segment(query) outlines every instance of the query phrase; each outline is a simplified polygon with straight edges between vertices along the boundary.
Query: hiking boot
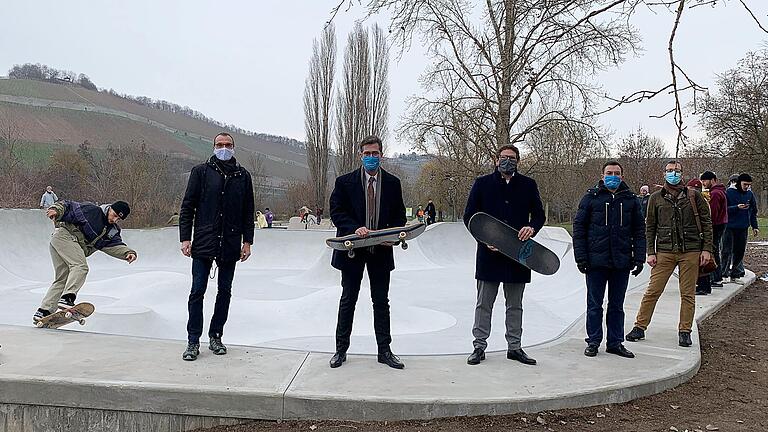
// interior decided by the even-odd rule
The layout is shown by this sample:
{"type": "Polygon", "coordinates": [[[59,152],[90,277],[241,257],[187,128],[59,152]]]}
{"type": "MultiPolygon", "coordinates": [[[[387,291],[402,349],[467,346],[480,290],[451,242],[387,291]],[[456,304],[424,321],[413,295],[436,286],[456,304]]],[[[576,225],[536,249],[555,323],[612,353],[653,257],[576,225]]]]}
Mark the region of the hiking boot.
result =
{"type": "Polygon", "coordinates": [[[599,346],[597,345],[591,344],[586,347],[586,348],[584,352],[584,355],[588,357],[593,357],[597,356],[599,348],[599,346]]]}
{"type": "Polygon", "coordinates": [[[188,344],[182,356],[183,360],[188,361],[192,361],[196,360],[199,355],[199,343],[188,343],[188,344]]]}
{"type": "Polygon", "coordinates": [[[217,337],[211,337],[209,343],[209,349],[216,355],[224,355],[228,352],[226,346],[222,343],[221,338],[217,337]]]}
{"type": "Polygon", "coordinates": [[[633,327],[633,328],[625,337],[627,341],[633,342],[644,339],[645,338],[645,334],[644,330],[638,327],[633,327]]]}
{"type": "Polygon", "coordinates": [[[679,332],[679,346],[684,347],[689,347],[693,344],[692,343],[691,337],[689,332],[679,332]]]}
{"type": "Polygon", "coordinates": [[[40,308],[34,313],[33,318],[33,323],[36,324],[45,317],[51,315],[51,312],[47,310],[40,308]]]}
{"type": "Polygon", "coordinates": [[[64,310],[69,309],[75,306],[75,298],[76,298],[75,294],[65,294],[59,299],[58,303],[58,307],[60,310],[64,310]]]}

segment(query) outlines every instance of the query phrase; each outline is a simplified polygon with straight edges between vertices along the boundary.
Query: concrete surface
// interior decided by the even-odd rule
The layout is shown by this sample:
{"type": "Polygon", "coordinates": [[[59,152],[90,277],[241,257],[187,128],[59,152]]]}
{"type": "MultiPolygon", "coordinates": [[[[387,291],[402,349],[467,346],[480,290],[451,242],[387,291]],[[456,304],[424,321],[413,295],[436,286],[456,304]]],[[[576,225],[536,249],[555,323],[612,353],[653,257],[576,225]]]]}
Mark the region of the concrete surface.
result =
{"type": "MultiPolygon", "coordinates": [[[[75,408],[100,425],[114,412],[120,422],[147,415],[162,415],[163,430],[179,430],[171,418],[206,417],[235,422],[245,418],[391,420],[526,412],[627,401],[676,386],[696,374],[700,361],[698,330],[694,329],[692,348],[677,347],[678,293],[674,276],[660,300],[644,341],[625,344],[638,358],[625,359],[602,352],[595,358],[584,358],[583,276],[571,272],[566,260],[558,278],[526,290],[526,313],[538,318],[525,322],[525,332],[537,334],[539,325],[555,336],[529,345],[528,353],[539,361],[538,366],[526,366],[506,359],[503,351],[491,354],[480,366],[466,366],[466,352],[472,347],[469,331],[414,333],[410,344],[445,342],[450,337],[460,339],[458,353],[401,356],[407,369],[397,371],[377,363],[374,355],[352,354],[341,369],[328,368],[329,354],[312,350],[292,350],[231,345],[229,355],[217,358],[204,348],[197,362],[182,362],[183,341],[167,339],[94,333],[98,316],[83,328],[69,326],[66,330],[40,330],[27,325],[0,325],[0,418],[18,407],[50,417],[75,415],[59,407],[75,408]]],[[[116,276],[100,273],[94,259],[91,286],[105,316],[116,315],[122,306],[126,311],[120,319],[112,318],[117,333],[121,323],[142,329],[149,337],[162,322],[154,309],[140,313],[131,312],[130,292],[118,300],[112,282],[143,273],[140,283],[127,285],[140,298],[155,290],[170,289],[155,284],[159,274],[175,273],[182,282],[182,270],[168,271],[169,261],[182,259],[164,253],[166,230],[125,233],[143,239],[145,266],[116,276]]],[[[3,243],[17,245],[0,249],[0,293],[12,304],[5,312],[12,315],[19,307],[25,317],[39,299],[38,293],[44,274],[19,274],[27,259],[33,259],[40,269],[49,264],[36,249],[29,247],[49,235],[19,229],[2,231],[3,243]]],[[[399,253],[401,271],[393,276],[408,281],[431,265],[439,269],[458,265],[472,251],[459,247],[457,253],[430,254],[430,250],[444,250],[458,238],[447,238],[452,225],[437,225],[423,236],[424,243],[411,245],[418,253],[408,262],[399,253]]],[[[433,287],[411,287],[400,281],[393,296],[415,298],[410,308],[466,308],[465,299],[450,293],[461,290],[447,274],[433,287]]],[[[709,296],[697,297],[697,321],[711,314],[746,286],[727,284],[709,296]]],[[[316,245],[309,243],[303,250],[295,243],[244,270],[267,275],[280,270],[281,259],[300,249],[308,255],[316,245]]],[[[632,277],[633,288],[625,302],[627,332],[631,327],[646,281],[632,277]]],[[[294,294],[255,287],[251,288],[273,308],[294,294]]],[[[297,274],[293,287],[302,286],[297,281],[328,276],[319,270],[325,258],[319,259],[297,274]]],[[[294,316],[283,309],[272,316],[271,328],[288,327],[294,316]]],[[[259,324],[255,311],[239,310],[252,320],[242,332],[274,331],[259,324]]],[[[180,282],[173,302],[177,316],[184,316],[185,284],[180,282]]],[[[18,214],[17,228],[34,216],[18,214]]],[[[493,333],[503,338],[503,326],[496,324],[493,333]]],[[[306,235],[324,237],[324,232],[303,231],[306,235]]],[[[325,292],[333,304],[339,293],[325,292]]],[[[571,250],[565,243],[561,250],[565,257],[571,250]]],[[[335,313],[321,318],[334,322],[335,313]]],[[[409,338],[407,334],[397,334],[395,340],[409,338]]],[[[755,279],[748,271],[747,284],[755,279]]]]}

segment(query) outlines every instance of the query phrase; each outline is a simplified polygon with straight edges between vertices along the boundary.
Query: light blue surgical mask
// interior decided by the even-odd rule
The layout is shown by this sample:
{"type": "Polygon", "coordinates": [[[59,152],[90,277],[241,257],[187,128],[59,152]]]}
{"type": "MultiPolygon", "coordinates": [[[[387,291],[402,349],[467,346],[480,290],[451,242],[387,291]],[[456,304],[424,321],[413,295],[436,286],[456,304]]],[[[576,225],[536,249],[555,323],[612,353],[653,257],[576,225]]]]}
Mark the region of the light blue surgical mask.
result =
{"type": "Polygon", "coordinates": [[[224,147],[220,148],[215,148],[214,150],[214,154],[219,160],[223,161],[227,161],[231,159],[233,157],[234,153],[234,148],[231,148],[224,147]]]}
{"type": "Polygon", "coordinates": [[[669,184],[674,185],[675,185],[679,184],[682,179],[682,175],[681,173],[677,171],[672,171],[674,172],[666,172],[665,175],[665,179],[669,184]]]}
{"type": "Polygon", "coordinates": [[[621,182],[622,181],[620,176],[613,175],[609,175],[604,177],[604,183],[606,187],[610,190],[616,190],[620,186],[621,182]]]}
{"type": "Polygon", "coordinates": [[[380,164],[380,159],[379,157],[371,156],[363,156],[362,160],[365,170],[371,172],[375,171],[379,168],[380,164]]]}

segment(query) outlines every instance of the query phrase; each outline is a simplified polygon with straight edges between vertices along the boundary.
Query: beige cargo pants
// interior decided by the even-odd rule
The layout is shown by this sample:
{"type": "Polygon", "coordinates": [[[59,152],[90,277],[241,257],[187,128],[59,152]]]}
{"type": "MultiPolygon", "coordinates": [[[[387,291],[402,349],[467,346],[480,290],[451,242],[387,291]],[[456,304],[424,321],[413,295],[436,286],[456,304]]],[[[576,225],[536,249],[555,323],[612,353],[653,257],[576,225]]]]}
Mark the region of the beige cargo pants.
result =
{"type": "Polygon", "coordinates": [[[57,228],[52,236],[49,247],[52,261],[55,271],[55,278],[44,298],[40,307],[54,313],[57,309],[57,304],[62,295],[71,293],[76,295],[84,284],[89,270],[85,254],[76,237],[64,228],[57,228]]]}

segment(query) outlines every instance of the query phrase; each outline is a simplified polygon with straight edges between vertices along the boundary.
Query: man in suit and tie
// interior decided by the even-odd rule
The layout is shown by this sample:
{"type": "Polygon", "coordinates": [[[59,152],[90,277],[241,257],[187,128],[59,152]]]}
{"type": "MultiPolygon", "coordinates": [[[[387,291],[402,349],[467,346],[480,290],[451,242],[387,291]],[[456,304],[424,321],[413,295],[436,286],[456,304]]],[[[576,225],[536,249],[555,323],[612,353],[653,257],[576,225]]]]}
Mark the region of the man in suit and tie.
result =
{"type": "MultiPolygon", "coordinates": [[[[337,229],[337,237],[354,233],[364,238],[372,230],[403,226],[407,224],[400,180],[379,167],[383,151],[381,139],[370,135],[359,144],[362,167],[336,179],[334,189],[330,197],[330,216],[337,229]]],[[[373,306],[374,326],[378,350],[378,362],[397,369],[404,369],[404,364],[391,351],[390,317],[388,296],[391,272],[394,268],[392,243],[356,250],[354,258],[350,258],[345,251],[333,251],[332,266],[342,272],[342,294],[340,300],[336,333],[336,351],[330,361],[330,368],[337,368],[346,361],[346,352],[349,347],[355,307],[360,289],[364,269],[367,265],[373,306]]]]}

